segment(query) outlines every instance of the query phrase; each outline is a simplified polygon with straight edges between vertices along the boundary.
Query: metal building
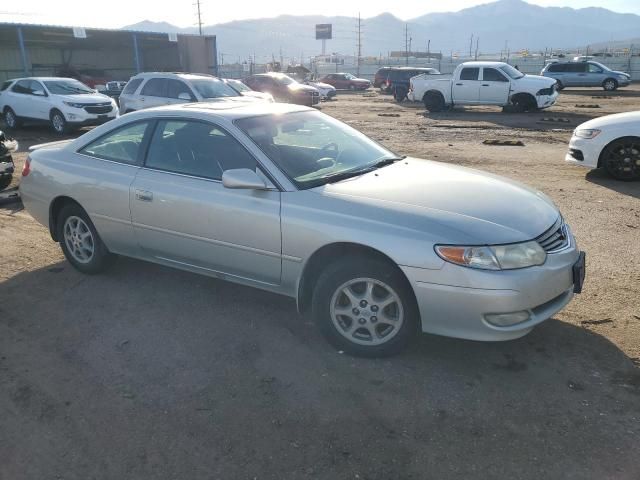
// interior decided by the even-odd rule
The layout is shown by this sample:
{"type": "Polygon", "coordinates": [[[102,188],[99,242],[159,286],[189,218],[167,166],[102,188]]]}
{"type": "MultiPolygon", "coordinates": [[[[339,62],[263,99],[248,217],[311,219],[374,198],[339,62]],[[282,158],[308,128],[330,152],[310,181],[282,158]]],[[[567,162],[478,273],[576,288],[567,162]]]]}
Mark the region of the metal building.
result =
{"type": "Polygon", "coordinates": [[[0,81],[21,76],[73,76],[90,84],[110,80],[128,80],[133,74],[143,71],[178,71],[217,74],[217,37],[132,31],[6,23],[0,23],[0,81]]]}

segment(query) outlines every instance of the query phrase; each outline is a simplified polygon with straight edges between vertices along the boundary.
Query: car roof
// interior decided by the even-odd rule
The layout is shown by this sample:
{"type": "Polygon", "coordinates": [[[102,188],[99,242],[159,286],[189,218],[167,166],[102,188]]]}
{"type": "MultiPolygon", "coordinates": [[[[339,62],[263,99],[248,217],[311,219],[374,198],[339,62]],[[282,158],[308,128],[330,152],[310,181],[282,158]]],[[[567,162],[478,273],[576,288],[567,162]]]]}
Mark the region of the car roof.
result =
{"type": "Polygon", "coordinates": [[[165,78],[176,78],[176,77],[187,80],[193,79],[206,78],[211,78],[218,79],[220,78],[209,74],[199,73],[177,72],[143,72],[135,75],[133,78],[146,78],[150,77],[165,78]]]}
{"type": "Polygon", "coordinates": [[[495,67],[500,67],[505,65],[505,63],[503,62],[491,61],[469,61],[459,65],[472,66],[476,66],[480,67],[484,66],[495,67]]]}
{"type": "Polygon", "coordinates": [[[318,111],[309,107],[298,105],[282,103],[250,102],[238,102],[227,100],[221,100],[217,101],[191,103],[176,105],[170,105],[140,110],[126,115],[143,118],[152,117],[156,114],[180,116],[186,114],[197,113],[210,115],[225,118],[231,121],[243,118],[274,114],[282,114],[305,111],[318,111]]]}
{"type": "Polygon", "coordinates": [[[29,80],[46,81],[67,80],[77,80],[73,78],[67,77],[23,77],[19,78],[9,79],[6,81],[14,81],[29,80]]]}

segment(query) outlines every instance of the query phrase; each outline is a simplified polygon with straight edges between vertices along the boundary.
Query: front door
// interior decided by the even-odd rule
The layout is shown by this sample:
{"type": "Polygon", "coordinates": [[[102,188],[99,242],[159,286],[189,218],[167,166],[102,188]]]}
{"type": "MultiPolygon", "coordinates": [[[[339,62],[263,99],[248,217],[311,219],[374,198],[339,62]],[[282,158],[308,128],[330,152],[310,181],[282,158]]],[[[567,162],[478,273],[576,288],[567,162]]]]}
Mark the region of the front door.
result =
{"type": "Polygon", "coordinates": [[[130,192],[134,230],[141,250],[144,255],[164,263],[267,284],[280,284],[281,269],[280,192],[276,190],[239,190],[225,188],[221,182],[222,172],[228,169],[241,168],[259,169],[257,161],[233,136],[218,126],[203,121],[161,120],[157,125],[149,147],[144,166],[137,175],[130,192]]]}
{"type": "Polygon", "coordinates": [[[495,68],[484,67],[483,70],[483,76],[480,88],[480,102],[483,104],[506,105],[508,101],[510,89],[510,82],[502,72],[495,68]]]}
{"type": "Polygon", "coordinates": [[[170,102],[167,101],[167,79],[163,78],[150,78],[144,85],[138,98],[139,104],[132,108],[136,110],[149,108],[166,105],[170,102]]]}

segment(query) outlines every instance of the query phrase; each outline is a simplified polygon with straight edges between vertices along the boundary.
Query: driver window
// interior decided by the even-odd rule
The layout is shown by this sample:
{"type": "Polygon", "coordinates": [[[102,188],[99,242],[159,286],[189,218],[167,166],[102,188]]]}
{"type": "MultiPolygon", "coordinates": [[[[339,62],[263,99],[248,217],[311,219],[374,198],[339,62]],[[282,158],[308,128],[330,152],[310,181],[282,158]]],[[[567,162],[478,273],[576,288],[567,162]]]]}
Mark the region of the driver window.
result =
{"type": "Polygon", "coordinates": [[[167,98],[179,99],[181,94],[185,94],[188,95],[192,102],[193,101],[197,100],[188,86],[183,82],[178,80],[172,79],[167,79],[167,98]]]}
{"type": "Polygon", "coordinates": [[[146,167],[170,172],[216,180],[220,180],[224,171],[229,169],[248,168],[255,171],[257,167],[257,162],[249,152],[232,136],[220,128],[212,124],[198,121],[188,121],[166,120],[158,123],[151,141],[145,164],[146,167]]]}
{"type": "Polygon", "coordinates": [[[485,81],[502,82],[508,82],[508,80],[499,72],[496,69],[492,68],[484,68],[483,71],[483,80],[485,81]]]}
{"type": "Polygon", "coordinates": [[[588,69],[589,73],[602,73],[602,69],[596,65],[590,63],[588,69]]]}

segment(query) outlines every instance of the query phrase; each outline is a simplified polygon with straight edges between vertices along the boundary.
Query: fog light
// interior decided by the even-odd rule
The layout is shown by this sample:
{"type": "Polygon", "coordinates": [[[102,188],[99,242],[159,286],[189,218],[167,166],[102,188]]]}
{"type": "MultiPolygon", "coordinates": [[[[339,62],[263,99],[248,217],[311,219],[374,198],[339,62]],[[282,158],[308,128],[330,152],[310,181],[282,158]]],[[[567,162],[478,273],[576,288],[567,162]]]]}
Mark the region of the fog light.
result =
{"type": "Polygon", "coordinates": [[[510,326],[525,322],[530,319],[530,315],[528,311],[521,311],[517,312],[498,314],[485,314],[484,317],[487,322],[495,326],[502,327],[510,326]]]}
{"type": "Polygon", "coordinates": [[[74,114],[67,114],[68,119],[70,120],[74,120],[76,117],[76,115],[74,114]]]}

